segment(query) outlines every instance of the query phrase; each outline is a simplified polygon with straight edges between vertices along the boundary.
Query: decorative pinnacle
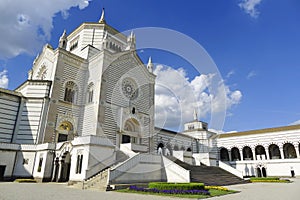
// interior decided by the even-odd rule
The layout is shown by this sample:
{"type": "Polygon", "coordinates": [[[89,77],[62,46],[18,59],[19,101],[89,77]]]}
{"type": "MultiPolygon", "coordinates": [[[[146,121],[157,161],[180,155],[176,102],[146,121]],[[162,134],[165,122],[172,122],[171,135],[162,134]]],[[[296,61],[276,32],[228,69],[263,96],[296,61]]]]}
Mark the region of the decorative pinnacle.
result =
{"type": "Polygon", "coordinates": [[[148,61],[147,68],[149,71],[150,72],[152,73],[153,71],[153,65],[151,56],[150,56],[148,61]]]}
{"type": "Polygon", "coordinates": [[[198,120],[197,112],[195,108],[194,111],[194,112],[193,116],[195,121],[198,120]]]}
{"type": "Polygon", "coordinates": [[[99,22],[100,23],[104,23],[105,24],[106,23],[105,16],[105,10],[103,7],[101,16],[99,22]]]}

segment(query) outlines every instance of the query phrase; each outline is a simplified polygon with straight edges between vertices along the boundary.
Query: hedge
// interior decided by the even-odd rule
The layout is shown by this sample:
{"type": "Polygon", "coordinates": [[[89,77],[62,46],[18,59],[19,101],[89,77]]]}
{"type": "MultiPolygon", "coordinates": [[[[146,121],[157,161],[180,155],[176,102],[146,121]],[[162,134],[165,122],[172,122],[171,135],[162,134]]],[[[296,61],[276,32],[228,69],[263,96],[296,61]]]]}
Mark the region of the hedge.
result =
{"type": "Polygon", "coordinates": [[[36,183],[37,181],[33,179],[15,179],[14,183],[15,182],[20,183],[36,183]]]}
{"type": "Polygon", "coordinates": [[[278,177],[252,177],[251,176],[250,181],[268,181],[272,180],[272,181],[281,179],[278,177]]]}
{"type": "Polygon", "coordinates": [[[203,183],[174,183],[156,182],[152,182],[148,184],[148,188],[155,188],[159,190],[205,190],[205,187],[203,183]]]}

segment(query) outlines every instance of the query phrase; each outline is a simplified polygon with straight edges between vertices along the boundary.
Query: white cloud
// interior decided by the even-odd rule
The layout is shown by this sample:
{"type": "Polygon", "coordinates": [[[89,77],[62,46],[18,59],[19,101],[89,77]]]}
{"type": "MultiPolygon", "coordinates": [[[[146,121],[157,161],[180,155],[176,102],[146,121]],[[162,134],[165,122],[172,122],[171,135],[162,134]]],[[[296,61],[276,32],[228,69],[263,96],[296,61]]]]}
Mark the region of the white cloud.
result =
{"type": "Polygon", "coordinates": [[[25,0],[2,0],[0,4],[0,40],[1,44],[0,49],[0,59],[5,59],[14,57],[22,53],[33,55],[40,49],[42,45],[50,39],[53,26],[53,18],[57,13],[61,12],[64,17],[68,16],[67,11],[72,7],[78,7],[82,9],[89,5],[89,0],[25,0]]]}
{"type": "Polygon", "coordinates": [[[299,125],[300,124],[300,120],[298,120],[294,122],[288,125],[299,125]]]}
{"type": "Polygon", "coordinates": [[[2,70],[4,71],[0,72],[0,88],[7,88],[8,86],[9,80],[7,74],[7,70],[2,70]]]}
{"type": "Polygon", "coordinates": [[[183,123],[193,119],[193,113],[194,109],[198,109],[198,118],[204,118],[212,114],[224,111],[224,109],[228,110],[234,105],[238,104],[241,100],[242,94],[239,90],[231,91],[229,87],[223,83],[219,83],[218,91],[210,92],[209,89],[213,85],[214,74],[204,74],[197,76],[192,80],[190,81],[184,69],[180,68],[176,69],[159,65],[155,68],[154,72],[157,76],[156,80],[155,107],[155,122],[157,127],[166,127],[175,130],[181,130],[183,123]],[[225,89],[226,99],[224,99],[224,87],[225,89]]]}
{"type": "Polygon", "coordinates": [[[226,78],[230,78],[230,77],[236,73],[234,72],[236,71],[232,70],[228,72],[226,76],[226,78]]]}
{"type": "Polygon", "coordinates": [[[240,8],[252,17],[255,18],[257,18],[259,15],[260,14],[256,7],[260,4],[262,0],[243,0],[238,4],[240,8]]]}
{"type": "Polygon", "coordinates": [[[258,74],[254,71],[250,71],[247,76],[247,78],[248,80],[256,76],[258,74]]]}

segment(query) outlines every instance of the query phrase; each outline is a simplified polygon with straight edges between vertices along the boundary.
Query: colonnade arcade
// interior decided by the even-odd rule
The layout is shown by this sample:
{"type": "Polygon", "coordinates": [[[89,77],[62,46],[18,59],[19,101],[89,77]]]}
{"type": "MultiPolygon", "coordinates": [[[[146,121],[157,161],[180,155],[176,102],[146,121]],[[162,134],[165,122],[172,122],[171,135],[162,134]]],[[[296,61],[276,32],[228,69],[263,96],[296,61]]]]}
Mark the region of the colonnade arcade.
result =
{"type": "Polygon", "coordinates": [[[294,159],[299,158],[300,160],[300,143],[295,143],[285,142],[287,143],[279,144],[273,144],[264,145],[258,144],[254,146],[247,146],[237,147],[227,148],[223,147],[219,148],[219,159],[222,161],[233,161],[254,160],[263,160],[284,159],[294,159]]]}

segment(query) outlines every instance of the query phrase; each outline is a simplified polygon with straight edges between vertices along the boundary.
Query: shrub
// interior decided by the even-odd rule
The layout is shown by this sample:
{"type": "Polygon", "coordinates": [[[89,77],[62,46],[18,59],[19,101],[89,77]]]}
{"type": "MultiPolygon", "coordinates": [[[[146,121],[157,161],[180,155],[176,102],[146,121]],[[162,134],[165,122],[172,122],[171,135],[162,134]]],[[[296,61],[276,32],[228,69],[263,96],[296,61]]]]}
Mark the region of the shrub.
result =
{"type": "Polygon", "coordinates": [[[202,183],[174,183],[156,182],[152,182],[148,184],[149,189],[150,188],[154,188],[160,190],[204,190],[204,184],[202,183]]]}
{"type": "Polygon", "coordinates": [[[249,181],[254,182],[273,182],[282,183],[286,183],[291,182],[287,179],[281,179],[278,177],[271,177],[259,178],[253,177],[249,179],[251,180],[249,181]]]}
{"type": "Polygon", "coordinates": [[[37,181],[33,179],[17,179],[13,182],[22,183],[36,183],[37,181]]]}

